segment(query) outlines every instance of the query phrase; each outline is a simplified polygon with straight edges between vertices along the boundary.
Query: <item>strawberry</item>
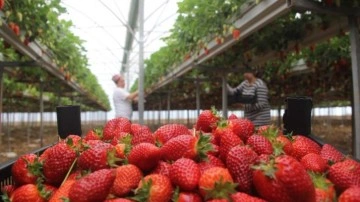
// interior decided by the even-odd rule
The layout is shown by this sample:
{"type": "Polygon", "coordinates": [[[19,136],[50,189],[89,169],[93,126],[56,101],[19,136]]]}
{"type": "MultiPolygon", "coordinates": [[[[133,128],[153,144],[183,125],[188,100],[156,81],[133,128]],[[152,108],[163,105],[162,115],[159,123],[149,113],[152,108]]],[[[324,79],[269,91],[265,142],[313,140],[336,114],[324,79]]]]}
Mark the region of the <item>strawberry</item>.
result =
{"type": "Polygon", "coordinates": [[[229,121],[234,133],[239,136],[244,143],[245,143],[250,136],[253,135],[254,131],[254,125],[250,120],[246,119],[232,119],[234,120],[229,120],[229,121]]]}
{"type": "Polygon", "coordinates": [[[123,132],[130,133],[131,131],[131,123],[128,119],[121,117],[113,119],[112,119],[107,122],[104,127],[103,132],[103,140],[110,140],[118,133],[123,132]]]}
{"type": "Polygon", "coordinates": [[[219,119],[220,119],[215,109],[211,110],[205,110],[201,112],[196,122],[195,127],[196,130],[200,130],[206,133],[210,133],[212,130],[216,128],[216,124],[219,119]]]}
{"type": "Polygon", "coordinates": [[[14,32],[16,36],[19,36],[20,34],[20,30],[19,26],[15,23],[14,22],[10,22],[8,25],[13,32],[14,32]]]}
{"type": "Polygon", "coordinates": [[[265,200],[249,195],[245,193],[239,192],[235,193],[231,195],[232,202],[266,202],[265,200]]]}
{"type": "Polygon", "coordinates": [[[181,190],[186,191],[192,191],[196,189],[200,178],[200,170],[198,165],[193,160],[185,158],[181,158],[177,160],[171,165],[170,172],[170,177],[171,181],[175,186],[179,186],[181,190]]]}
{"type": "Polygon", "coordinates": [[[110,143],[115,146],[116,145],[120,143],[122,143],[130,145],[133,137],[131,134],[123,132],[119,132],[121,133],[117,133],[113,138],[110,143]]]}
{"type": "Polygon", "coordinates": [[[320,152],[321,157],[327,161],[330,165],[341,161],[344,159],[344,155],[335,148],[332,146],[328,144],[324,144],[320,152]]]}
{"type": "Polygon", "coordinates": [[[7,198],[11,197],[11,196],[15,190],[16,189],[15,185],[6,185],[2,186],[0,192],[1,190],[1,192],[4,196],[2,197],[7,197],[7,198]]]}
{"type": "Polygon", "coordinates": [[[252,172],[251,167],[255,162],[257,159],[257,155],[250,147],[246,146],[237,146],[233,148],[232,148],[228,154],[226,163],[227,167],[228,168],[236,183],[239,183],[238,190],[243,192],[250,193],[253,184],[252,179],[252,172]]]}
{"type": "Polygon", "coordinates": [[[201,176],[199,182],[199,187],[201,195],[206,199],[229,199],[230,194],[234,193],[235,191],[236,184],[233,183],[233,180],[227,168],[216,167],[205,170],[204,172],[201,176]]]}
{"type": "Polygon", "coordinates": [[[205,158],[208,151],[212,150],[211,145],[209,142],[209,137],[204,135],[200,135],[199,137],[196,137],[188,135],[181,135],[171,139],[171,140],[165,143],[161,149],[162,156],[164,160],[175,161],[180,158],[184,157],[185,158],[189,158],[194,160],[197,158],[205,158]]]}
{"type": "Polygon", "coordinates": [[[223,38],[221,37],[216,37],[215,40],[218,45],[222,44],[223,42],[223,38]]]}
{"type": "Polygon", "coordinates": [[[269,154],[269,155],[273,153],[273,148],[271,142],[265,137],[261,135],[253,135],[249,137],[247,141],[247,144],[252,147],[252,148],[258,155],[265,154],[269,154]]]}
{"type": "Polygon", "coordinates": [[[139,130],[134,133],[133,134],[131,142],[132,145],[136,145],[140,143],[145,143],[145,142],[153,144],[155,144],[155,140],[153,135],[149,129],[145,127],[141,127],[139,130]]]}
{"type": "Polygon", "coordinates": [[[235,114],[231,114],[228,118],[228,120],[238,119],[238,118],[235,114]]]}
{"type": "Polygon", "coordinates": [[[315,202],[315,189],[311,179],[304,168],[297,160],[290,156],[283,155],[274,158],[276,159],[270,161],[266,163],[261,164],[258,166],[254,167],[255,171],[253,173],[253,180],[256,190],[263,199],[270,201],[278,201],[301,202],[305,201],[310,202],[315,202]]]}
{"type": "Polygon", "coordinates": [[[102,131],[98,129],[92,129],[90,130],[86,133],[86,134],[84,138],[86,140],[101,140],[102,138],[102,131]]]}
{"type": "Polygon", "coordinates": [[[143,126],[137,123],[132,123],[131,126],[131,134],[133,134],[139,131],[142,127],[143,126]]]}
{"type": "Polygon", "coordinates": [[[309,173],[312,179],[313,183],[315,187],[316,201],[319,202],[334,201],[336,198],[336,194],[334,186],[324,175],[310,172],[311,173],[309,173]]]}
{"type": "Polygon", "coordinates": [[[128,159],[129,163],[135,165],[143,171],[146,172],[152,170],[158,163],[161,157],[161,154],[160,149],[153,144],[147,143],[140,143],[132,148],[129,155],[128,154],[128,159]]]}
{"type": "Polygon", "coordinates": [[[198,164],[200,169],[201,174],[206,170],[210,168],[217,167],[225,167],[224,163],[218,158],[212,155],[207,155],[207,159],[203,161],[198,164]]]}
{"type": "Polygon", "coordinates": [[[35,184],[37,179],[42,175],[41,170],[42,172],[42,163],[40,163],[38,157],[34,154],[26,154],[24,155],[19,157],[12,167],[12,176],[17,186],[19,186],[27,184],[35,184]]]}
{"type": "Polygon", "coordinates": [[[301,163],[305,168],[306,170],[320,173],[325,172],[328,168],[327,162],[318,154],[312,153],[310,153],[301,158],[301,163]]]}
{"type": "Polygon", "coordinates": [[[92,147],[91,147],[82,153],[81,154],[78,159],[78,165],[80,169],[86,170],[90,169],[92,171],[113,167],[115,167],[117,162],[119,160],[116,155],[116,150],[114,146],[108,143],[100,143],[96,145],[92,147]]]}
{"type": "Polygon", "coordinates": [[[160,174],[164,175],[168,177],[170,177],[170,172],[171,164],[167,162],[163,161],[159,161],[157,165],[153,171],[152,173],[155,174],[160,174]]]}
{"type": "Polygon", "coordinates": [[[155,131],[154,134],[156,140],[159,144],[163,145],[171,139],[178,136],[183,135],[192,135],[189,130],[185,125],[179,124],[169,124],[162,126],[155,131]]]}
{"type": "Polygon", "coordinates": [[[311,153],[320,154],[321,148],[317,143],[310,139],[304,136],[298,135],[297,136],[293,136],[293,140],[294,139],[292,144],[293,148],[293,156],[299,160],[301,160],[301,158],[307,154],[311,153]]]}
{"type": "Polygon", "coordinates": [[[196,193],[190,192],[181,192],[177,194],[173,197],[173,201],[176,202],[202,202],[202,200],[200,196],[196,193]]]}
{"type": "Polygon", "coordinates": [[[5,4],[5,0],[0,0],[0,10],[2,10],[3,9],[5,4]]]}
{"type": "Polygon", "coordinates": [[[116,176],[114,182],[112,186],[111,193],[120,197],[125,196],[131,192],[132,190],[136,188],[141,180],[142,176],[142,171],[141,173],[140,169],[133,165],[129,164],[128,165],[124,165],[117,168],[116,169],[116,176]]]}
{"type": "Polygon", "coordinates": [[[226,162],[227,155],[230,150],[234,147],[238,145],[243,145],[243,143],[241,139],[229,128],[223,130],[223,133],[220,138],[220,145],[219,147],[220,159],[226,162]]]}
{"type": "Polygon", "coordinates": [[[352,186],[360,186],[360,163],[350,159],[349,159],[344,160],[344,161],[336,163],[331,166],[330,167],[328,171],[328,177],[330,181],[334,183],[336,188],[340,191],[343,191],[348,188],[352,186]]]}
{"type": "Polygon", "coordinates": [[[210,200],[205,201],[207,202],[229,202],[229,200],[227,199],[214,199],[210,200]]]}
{"type": "Polygon", "coordinates": [[[137,199],[137,201],[156,202],[164,201],[170,201],[172,194],[173,190],[170,179],[167,177],[163,175],[157,174],[151,174],[147,176],[139,183],[137,190],[136,188],[135,193],[135,199],[137,199]]]}
{"type": "Polygon", "coordinates": [[[210,144],[212,148],[213,149],[209,151],[208,150],[207,155],[219,156],[220,154],[220,147],[218,145],[211,143],[210,144]]]}
{"type": "Polygon", "coordinates": [[[238,40],[240,37],[240,30],[236,29],[235,28],[232,32],[232,35],[233,39],[238,40]]]}
{"type": "Polygon", "coordinates": [[[71,146],[63,142],[61,142],[46,150],[49,150],[44,160],[43,167],[43,173],[45,177],[46,182],[55,186],[60,184],[63,180],[71,167],[77,156],[76,152],[71,148],[71,146]]]}
{"type": "Polygon", "coordinates": [[[280,135],[276,137],[275,149],[275,154],[278,155],[280,153],[286,153],[284,154],[288,155],[292,156],[293,152],[293,147],[291,141],[284,135],[280,135]],[[279,152],[276,150],[279,149],[276,145],[277,144],[281,145],[280,146],[281,151],[279,152]]]}
{"type": "Polygon", "coordinates": [[[339,196],[338,201],[341,202],[358,202],[360,198],[360,187],[358,186],[353,186],[355,187],[351,187],[347,189],[339,196]]]}
{"type": "Polygon", "coordinates": [[[16,189],[11,196],[10,199],[11,202],[23,202],[27,201],[32,202],[46,202],[47,200],[51,195],[54,190],[54,188],[46,186],[41,185],[27,184],[16,189]]]}
{"type": "Polygon", "coordinates": [[[108,199],[103,202],[133,202],[133,200],[131,200],[123,198],[117,198],[113,199],[108,199]]]}
{"type": "Polygon", "coordinates": [[[67,179],[59,188],[58,190],[54,192],[54,193],[50,199],[49,202],[62,202],[64,201],[63,198],[68,198],[69,196],[70,189],[72,186],[76,181],[75,179],[67,179]]]}
{"type": "Polygon", "coordinates": [[[80,179],[75,182],[70,189],[69,194],[69,198],[71,202],[97,202],[105,200],[109,193],[115,178],[115,174],[114,170],[108,169],[102,169],[91,173],[80,179]]]}

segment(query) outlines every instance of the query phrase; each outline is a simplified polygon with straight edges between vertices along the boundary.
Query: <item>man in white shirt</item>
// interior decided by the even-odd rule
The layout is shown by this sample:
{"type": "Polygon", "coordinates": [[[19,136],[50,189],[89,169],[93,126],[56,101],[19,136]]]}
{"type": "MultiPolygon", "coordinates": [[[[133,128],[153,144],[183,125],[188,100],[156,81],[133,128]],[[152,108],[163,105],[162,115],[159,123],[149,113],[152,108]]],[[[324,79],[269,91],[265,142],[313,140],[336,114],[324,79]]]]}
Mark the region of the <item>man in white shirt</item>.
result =
{"type": "Polygon", "coordinates": [[[112,79],[116,85],[116,89],[114,90],[113,97],[114,104],[115,110],[115,116],[118,117],[122,117],[126,118],[130,120],[131,119],[132,111],[132,104],[131,106],[132,101],[136,101],[138,96],[138,91],[131,93],[130,93],[124,89],[125,85],[125,81],[123,77],[121,75],[117,74],[112,77],[112,79]]]}

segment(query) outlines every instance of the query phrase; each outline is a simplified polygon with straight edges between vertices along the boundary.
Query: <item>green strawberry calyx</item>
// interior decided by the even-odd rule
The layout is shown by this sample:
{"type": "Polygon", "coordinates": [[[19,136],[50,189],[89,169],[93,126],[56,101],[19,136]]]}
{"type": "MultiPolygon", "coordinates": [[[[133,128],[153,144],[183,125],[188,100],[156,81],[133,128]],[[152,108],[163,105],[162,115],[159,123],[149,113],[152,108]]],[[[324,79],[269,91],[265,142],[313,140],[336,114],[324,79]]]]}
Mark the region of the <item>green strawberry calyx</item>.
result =
{"type": "Polygon", "coordinates": [[[221,177],[219,181],[217,181],[214,183],[214,187],[211,189],[203,189],[206,193],[205,199],[207,200],[212,199],[230,199],[229,197],[231,194],[236,192],[236,188],[238,184],[231,182],[227,182],[229,181],[224,182],[223,178],[221,177]]]}
{"type": "Polygon", "coordinates": [[[267,162],[261,162],[257,165],[255,165],[251,167],[252,169],[261,171],[264,175],[272,179],[276,179],[276,175],[277,169],[275,165],[275,160],[273,157],[267,162]]]}
{"type": "Polygon", "coordinates": [[[150,195],[150,192],[152,184],[152,179],[150,179],[146,181],[143,178],[142,181],[142,186],[140,187],[135,190],[135,196],[130,198],[131,199],[136,201],[141,202],[147,201],[150,195]]]}
{"type": "Polygon", "coordinates": [[[330,181],[326,180],[326,178],[325,174],[321,174],[313,172],[308,172],[308,173],[310,176],[315,187],[316,188],[322,189],[323,190],[327,190],[331,187],[334,186],[330,181]]]}
{"type": "Polygon", "coordinates": [[[175,190],[174,191],[173,197],[172,198],[172,202],[178,202],[180,194],[180,190],[179,186],[176,186],[175,190]]]}
{"type": "Polygon", "coordinates": [[[210,142],[210,138],[212,138],[208,135],[203,135],[201,132],[200,134],[196,144],[196,149],[198,156],[197,154],[198,159],[196,160],[206,160],[207,158],[207,153],[211,151],[214,151],[214,149],[211,143],[210,142]]]}

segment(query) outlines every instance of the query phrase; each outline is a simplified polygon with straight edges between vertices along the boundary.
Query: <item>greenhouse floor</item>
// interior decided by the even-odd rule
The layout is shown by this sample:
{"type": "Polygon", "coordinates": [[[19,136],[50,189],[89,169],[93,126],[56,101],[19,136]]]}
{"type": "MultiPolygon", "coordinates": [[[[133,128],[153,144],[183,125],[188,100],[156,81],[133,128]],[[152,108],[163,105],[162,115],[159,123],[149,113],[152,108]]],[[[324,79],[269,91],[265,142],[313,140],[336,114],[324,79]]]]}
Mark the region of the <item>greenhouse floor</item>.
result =
{"type": "MultiPolygon", "coordinates": [[[[0,164],[14,158],[17,158],[18,156],[40,148],[39,130],[39,126],[32,126],[29,133],[27,127],[19,125],[20,126],[12,126],[10,139],[6,133],[0,137],[0,164]],[[31,134],[28,138],[27,134],[31,134]]],[[[313,134],[319,137],[324,140],[324,142],[331,144],[340,149],[346,154],[351,154],[351,122],[350,117],[318,117],[313,120],[313,134]]],[[[44,127],[43,146],[48,145],[53,143],[57,141],[57,130],[56,125],[52,124],[44,127]]],[[[98,124],[89,124],[82,127],[84,135],[89,129],[102,125],[98,124]]],[[[2,131],[7,131],[5,126],[2,131]]]]}

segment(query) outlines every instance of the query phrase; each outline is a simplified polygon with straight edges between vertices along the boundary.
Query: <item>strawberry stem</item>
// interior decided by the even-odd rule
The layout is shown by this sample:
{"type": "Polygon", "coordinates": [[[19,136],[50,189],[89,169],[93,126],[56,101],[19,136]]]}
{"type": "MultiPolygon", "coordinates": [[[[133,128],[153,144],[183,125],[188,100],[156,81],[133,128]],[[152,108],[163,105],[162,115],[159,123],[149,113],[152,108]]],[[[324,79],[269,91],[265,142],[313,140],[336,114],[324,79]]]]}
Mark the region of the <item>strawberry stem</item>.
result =
{"type": "Polygon", "coordinates": [[[72,171],[77,160],[77,158],[75,158],[73,162],[66,175],[60,186],[62,186],[69,176],[72,171]]]}

